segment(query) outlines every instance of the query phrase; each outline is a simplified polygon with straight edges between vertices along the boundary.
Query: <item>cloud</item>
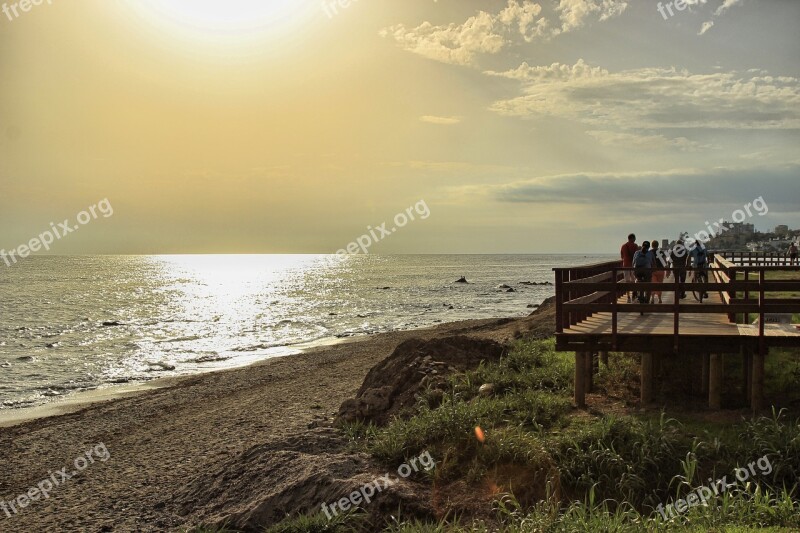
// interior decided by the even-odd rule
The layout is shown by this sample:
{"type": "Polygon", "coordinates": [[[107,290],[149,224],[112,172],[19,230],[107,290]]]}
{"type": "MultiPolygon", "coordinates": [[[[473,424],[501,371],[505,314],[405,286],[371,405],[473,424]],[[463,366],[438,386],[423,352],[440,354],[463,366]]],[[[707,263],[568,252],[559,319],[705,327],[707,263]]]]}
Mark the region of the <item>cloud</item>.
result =
{"type": "Polygon", "coordinates": [[[668,138],[662,135],[656,135],[641,133],[635,134],[602,130],[593,130],[585,132],[589,135],[593,137],[601,144],[609,146],[613,146],[634,147],[638,149],[648,149],[655,150],[669,148],[687,152],[694,152],[712,147],[711,145],[699,143],[684,137],[668,138]]]}
{"type": "Polygon", "coordinates": [[[444,26],[436,26],[427,21],[414,28],[406,28],[402,23],[381,30],[380,36],[393,38],[403,49],[440,62],[461,65],[470,65],[477,54],[496,54],[506,46],[510,35],[519,33],[525,40],[532,41],[544,25],[537,17],[541,11],[541,5],[525,0],[521,3],[516,0],[509,0],[506,8],[496,14],[480,11],[461,24],[451,24],[444,26]]]}
{"type": "Polygon", "coordinates": [[[598,78],[608,76],[609,72],[599,67],[591,67],[585,63],[583,59],[579,59],[575,65],[566,65],[558,63],[554,63],[549,66],[531,66],[525,61],[516,69],[503,72],[487,71],[484,73],[490,76],[502,77],[519,80],[528,83],[555,81],[570,81],[578,79],[598,78]]]}
{"type": "MultiPolygon", "coordinates": [[[[733,7],[741,4],[744,0],[724,0],[722,4],[716,9],[712,15],[712,18],[717,18],[723,15],[727,11],[733,7]]],[[[715,25],[714,20],[710,20],[703,23],[699,32],[698,31],[698,35],[702,35],[706,33],[706,32],[715,25]]]]}
{"type": "Polygon", "coordinates": [[[714,12],[714,16],[721,16],[725,11],[729,10],[733,6],[741,4],[744,0],[724,0],[723,4],[718,7],[714,12]]]}
{"type": "Polygon", "coordinates": [[[621,0],[560,0],[559,4],[556,9],[559,15],[562,24],[560,29],[554,33],[565,33],[584,26],[588,18],[593,15],[596,15],[600,21],[604,21],[615,16],[622,14],[628,6],[627,1],[621,0]]]}
{"type": "Polygon", "coordinates": [[[706,33],[710,28],[714,26],[714,21],[705,21],[707,22],[703,22],[701,29],[698,34],[698,35],[702,35],[706,33]]]}
{"type": "Polygon", "coordinates": [[[472,65],[479,54],[497,54],[513,42],[520,40],[530,43],[540,39],[545,39],[580,28],[591,18],[603,21],[620,14],[627,8],[627,2],[622,0],[561,0],[556,9],[559,15],[560,26],[555,26],[542,14],[542,6],[529,0],[508,0],[506,7],[494,14],[481,10],[461,24],[434,25],[427,21],[413,28],[398,24],[383,29],[378,33],[385,38],[391,38],[403,49],[430,59],[456,65],[472,65]]]}
{"type": "Polygon", "coordinates": [[[461,122],[461,117],[447,117],[426,115],[420,117],[420,121],[427,123],[439,125],[453,125],[457,124],[461,122]]]}
{"type": "Polygon", "coordinates": [[[504,72],[485,72],[490,76],[503,77],[519,81],[522,85],[522,95],[493,103],[490,109],[504,116],[528,118],[550,116],[575,120],[602,130],[650,130],[664,128],[712,128],[781,129],[800,128],[800,82],[797,78],[765,76],[760,72],[715,72],[711,74],[693,74],[685,70],[654,68],[641,68],[613,73],[578,60],[575,65],[553,64],[549,66],[533,67],[523,63],[519,68],[504,72]]]}
{"type": "Polygon", "coordinates": [[[508,183],[461,187],[473,195],[483,195],[498,202],[558,205],[593,205],[609,214],[639,209],[662,215],[690,213],[710,213],[726,206],[738,206],[762,196],[769,206],[777,211],[793,212],[800,199],[800,189],[796,185],[800,164],[765,167],[694,169],[676,169],[662,172],[596,173],[588,172],[538,177],[508,183]]]}

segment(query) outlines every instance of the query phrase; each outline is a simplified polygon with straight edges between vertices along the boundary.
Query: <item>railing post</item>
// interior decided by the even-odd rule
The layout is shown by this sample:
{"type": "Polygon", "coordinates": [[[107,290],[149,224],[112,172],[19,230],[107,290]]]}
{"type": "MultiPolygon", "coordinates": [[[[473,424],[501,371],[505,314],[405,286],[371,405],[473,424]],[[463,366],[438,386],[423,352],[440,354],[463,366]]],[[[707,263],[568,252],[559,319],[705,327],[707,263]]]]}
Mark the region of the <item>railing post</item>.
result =
{"type": "Polygon", "coordinates": [[[758,350],[752,357],[751,384],[751,407],[754,414],[758,414],[762,408],[764,384],[764,375],[765,361],[768,351],[765,334],[765,287],[764,287],[766,271],[763,265],[759,270],[759,302],[758,306],[759,316],[759,327],[758,350]]]}
{"type": "MultiPolygon", "coordinates": [[[[568,322],[569,326],[577,324],[577,311],[567,311],[568,322]]],[[[567,277],[566,281],[569,282],[573,281],[575,278],[575,274],[574,269],[569,269],[567,272],[567,277]]],[[[574,297],[574,289],[570,286],[567,290],[567,301],[571,301],[574,297]]]]}
{"type": "Polygon", "coordinates": [[[680,274],[679,270],[673,269],[673,275],[675,282],[675,290],[673,307],[674,319],[674,333],[673,350],[677,355],[679,344],[679,315],[680,297],[683,292],[683,285],[680,280],[680,274]]]}
{"type": "Polygon", "coordinates": [[[563,333],[564,326],[563,307],[564,290],[563,283],[563,271],[559,269],[555,269],[555,279],[556,287],[555,285],[556,301],[556,333],[563,333]]]}
{"type": "Polygon", "coordinates": [[[764,266],[759,271],[759,302],[758,306],[759,316],[759,336],[761,339],[764,335],[765,304],[765,292],[764,288],[765,274],[764,266]]]}
{"type": "MultiPolygon", "coordinates": [[[[737,269],[732,267],[728,270],[729,283],[735,284],[737,277],[737,269]]],[[[732,289],[728,291],[728,295],[731,301],[735,299],[737,295],[736,289],[732,289]]],[[[729,321],[733,323],[737,322],[735,313],[729,313],[729,321]]]]}
{"type": "MultiPolygon", "coordinates": [[[[746,305],[749,305],[749,288],[746,284],[743,294],[743,297],[746,305]]],[[[748,283],[749,281],[749,271],[746,267],[743,270],[744,277],[743,282],[748,283]]],[[[744,324],[749,324],[749,312],[745,312],[743,317],[744,319],[744,324]]]]}
{"type": "MultiPolygon", "coordinates": [[[[618,316],[618,305],[619,293],[616,287],[618,282],[618,271],[615,266],[612,270],[612,278],[614,285],[614,289],[612,293],[613,298],[611,303],[612,305],[612,312],[611,310],[612,318],[612,351],[617,351],[617,338],[618,316]]],[[[623,276],[623,282],[624,280],[624,274],[623,276]]]]}

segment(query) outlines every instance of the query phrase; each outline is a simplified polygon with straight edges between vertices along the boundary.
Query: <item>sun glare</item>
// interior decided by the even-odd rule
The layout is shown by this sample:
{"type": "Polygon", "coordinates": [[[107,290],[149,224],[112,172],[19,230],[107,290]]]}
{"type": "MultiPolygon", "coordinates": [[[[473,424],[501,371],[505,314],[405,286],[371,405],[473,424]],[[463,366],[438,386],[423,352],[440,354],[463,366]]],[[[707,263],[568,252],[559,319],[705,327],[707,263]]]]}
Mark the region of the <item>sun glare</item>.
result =
{"type": "Polygon", "coordinates": [[[227,0],[223,2],[218,0],[140,0],[133,5],[138,5],[148,15],[184,28],[206,33],[235,35],[262,32],[283,25],[302,10],[304,2],[296,0],[227,0]]]}

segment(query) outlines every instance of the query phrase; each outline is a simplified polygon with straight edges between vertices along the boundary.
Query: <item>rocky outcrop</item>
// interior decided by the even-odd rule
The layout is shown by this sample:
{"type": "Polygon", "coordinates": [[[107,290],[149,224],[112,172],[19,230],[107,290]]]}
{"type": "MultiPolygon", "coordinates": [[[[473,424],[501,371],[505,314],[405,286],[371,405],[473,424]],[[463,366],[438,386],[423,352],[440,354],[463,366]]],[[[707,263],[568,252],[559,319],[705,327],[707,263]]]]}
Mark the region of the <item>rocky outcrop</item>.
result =
{"type": "MultiPolygon", "coordinates": [[[[202,510],[214,525],[246,532],[263,532],[264,528],[279,523],[289,515],[304,513],[312,514],[321,512],[323,504],[331,504],[387,474],[365,454],[350,452],[346,438],[333,428],[323,427],[297,436],[254,447],[233,458],[216,470],[189,481],[172,499],[178,506],[178,513],[186,515],[202,510]]],[[[369,503],[362,502],[361,508],[378,524],[382,521],[381,516],[387,516],[401,508],[413,517],[432,517],[430,490],[426,485],[414,482],[411,478],[405,479],[390,471],[392,483],[376,493],[369,503]]]]}
{"type": "Polygon", "coordinates": [[[497,361],[506,352],[506,348],[497,342],[463,336],[456,336],[430,340],[411,339],[399,345],[392,354],[370,370],[356,396],[342,404],[336,420],[348,422],[358,420],[384,424],[394,416],[401,415],[403,411],[412,408],[416,402],[418,394],[427,388],[438,388],[449,374],[475,368],[483,361],[497,361]]]}

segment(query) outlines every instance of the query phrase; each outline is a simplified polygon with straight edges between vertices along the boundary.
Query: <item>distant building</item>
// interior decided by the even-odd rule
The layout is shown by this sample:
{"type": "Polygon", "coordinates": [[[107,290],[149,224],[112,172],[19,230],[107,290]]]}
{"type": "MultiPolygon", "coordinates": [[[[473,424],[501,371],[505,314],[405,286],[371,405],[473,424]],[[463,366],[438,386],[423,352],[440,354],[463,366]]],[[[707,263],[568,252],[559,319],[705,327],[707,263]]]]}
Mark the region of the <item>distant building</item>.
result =
{"type": "Polygon", "coordinates": [[[789,233],[789,229],[788,225],[779,225],[775,227],[775,233],[778,235],[786,235],[789,233]]]}
{"type": "Polygon", "coordinates": [[[735,235],[751,235],[755,233],[755,228],[753,224],[743,223],[733,223],[725,221],[723,226],[729,229],[724,233],[735,235]]]}

